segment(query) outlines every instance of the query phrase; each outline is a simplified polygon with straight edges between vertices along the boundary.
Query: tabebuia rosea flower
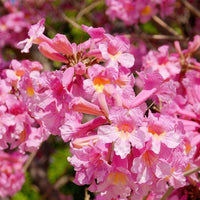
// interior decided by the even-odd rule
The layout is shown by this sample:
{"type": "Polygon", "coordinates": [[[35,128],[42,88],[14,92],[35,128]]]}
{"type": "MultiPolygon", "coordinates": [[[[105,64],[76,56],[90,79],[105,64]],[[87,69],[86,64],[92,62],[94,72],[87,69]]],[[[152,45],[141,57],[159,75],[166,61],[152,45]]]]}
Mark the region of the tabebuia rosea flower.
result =
{"type": "Polygon", "coordinates": [[[150,20],[151,18],[152,17],[158,13],[163,17],[172,14],[173,11],[175,6],[175,0],[161,0],[157,1],[153,0],[146,0],[142,1],[138,0],[105,0],[107,7],[107,15],[113,20],[117,18],[121,20],[127,25],[131,25],[139,23],[139,22],[144,23],[150,20]]]}
{"type": "Polygon", "coordinates": [[[1,159],[0,166],[0,197],[4,198],[4,197],[13,195],[20,190],[22,186],[25,181],[23,166],[23,165],[27,158],[27,156],[16,152],[14,153],[6,153],[2,151],[0,151],[0,161],[1,159]]]}
{"type": "MultiPolygon", "coordinates": [[[[31,143],[29,138],[35,138],[36,131],[42,142],[50,135],[60,136],[65,142],[69,142],[72,155],[68,159],[76,172],[74,183],[81,185],[89,185],[89,190],[95,193],[97,200],[134,199],[141,199],[145,196],[160,199],[170,186],[177,188],[186,186],[189,182],[184,173],[191,169],[198,167],[200,162],[199,151],[200,140],[199,133],[199,105],[200,99],[198,91],[200,82],[199,63],[192,55],[197,51],[200,45],[199,39],[197,35],[187,49],[182,50],[179,43],[175,42],[176,53],[170,53],[170,47],[166,45],[160,47],[156,50],[150,51],[141,58],[142,66],[134,78],[132,71],[136,59],[131,53],[131,43],[127,37],[120,35],[111,36],[102,28],[97,28],[82,26],[83,30],[89,34],[90,38],[85,42],[78,44],[70,42],[65,35],[57,34],[51,39],[43,35],[44,27],[44,19],[31,27],[24,51],[28,51],[31,42],[37,44],[40,52],[47,58],[65,65],[56,70],[41,72],[39,65],[30,64],[26,71],[23,66],[28,62],[12,62],[13,70],[5,70],[1,82],[0,95],[2,103],[0,107],[0,122],[2,129],[2,136],[0,140],[1,149],[7,148],[6,144],[9,127],[14,127],[14,134],[16,141],[9,142],[13,148],[18,144],[20,150],[31,150],[25,146],[31,143]],[[18,98],[9,92],[17,87],[16,93],[18,98]],[[10,118],[9,122],[4,119],[10,118]],[[11,116],[15,115],[16,120],[11,116]]],[[[123,14],[121,19],[126,20],[129,15],[135,19],[130,23],[145,22],[158,12],[157,6],[162,7],[163,16],[166,10],[171,11],[174,1],[128,1],[107,1],[111,6],[108,12],[113,13],[113,18],[118,17],[116,8],[121,8],[123,14]],[[123,9],[119,6],[124,5],[123,9]]],[[[198,174],[193,174],[188,177],[198,181],[198,174]]],[[[35,140],[35,144],[29,147],[38,147],[40,142],[35,140]]]]}
{"type": "Polygon", "coordinates": [[[139,130],[139,126],[142,124],[143,118],[142,111],[139,109],[135,109],[129,110],[129,111],[120,107],[113,107],[109,114],[109,119],[111,123],[111,125],[107,125],[101,126],[99,127],[98,132],[99,135],[101,140],[105,143],[110,143],[114,142],[114,148],[115,154],[120,156],[123,159],[129,154],[131,150],[131,146],[135,147],[139,149],[143,148],[144,146],[145,140],[145,136],[143,132],[139,130]]]}

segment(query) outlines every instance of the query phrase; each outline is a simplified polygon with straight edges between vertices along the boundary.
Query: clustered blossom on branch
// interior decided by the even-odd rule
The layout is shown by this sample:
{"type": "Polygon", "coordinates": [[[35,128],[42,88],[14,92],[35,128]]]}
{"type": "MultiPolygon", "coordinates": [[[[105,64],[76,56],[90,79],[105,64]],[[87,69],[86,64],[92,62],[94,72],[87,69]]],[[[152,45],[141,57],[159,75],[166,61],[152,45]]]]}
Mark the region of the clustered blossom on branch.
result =
{"type": "MultiPolygon", "coordinates": [[[[47,139],[49,135],[44,130],[37,120],[32,117],[25,104],[22,98],[21,94],[19,90],[20,86],[19,84],[21,77],[26,75],[28,73],[42,70],[42,65],[38,62],[32,62],[28,60],[24,60],[20,62],[16,60],[12,60],[9,68],[5,68],[0,71],[0,151],[1,149],[0,156],[1,160],[0,165],[0,196],[4,197],[8,195],[13,195],[19,190],[20,190],[24,182],[24,174],[23,165],[26,159],[25,152],[32,152],[37,150],[42,142],[47,139]],[[18,151],[14,153],[4,153],[3,150],[15,151],[13,150],[17,149],[18,151]]],[[[31,87],[26,89],[29,95],[32,93],[31,87]]]]}
{"type": "Polygon", "coordinates": [[[112,20],[116,19],[117,18],[123,21],[126,25],[131,25],[139,23],[137,22],[145,23],[158,13],[162,16],[162,17],[171,15],[173,12],[175,4],[175,0],[124,0],[105,0],[106,3],[108,7],[107,12],[107,13],[112,20]]]}
{"type": "Polygon", "coordinates": [[[198,92],[200,87],[200,63],[193,57],[200,45],[200,35],[195,36],[193,41],[189,42],[187,49],[182,50],[179,42],[175,42],[175,53],[170,53],[168,45],[162,46],[157,50],[153,50],[143,57],[143,67],[137,72],[137,82],[131,72],[136,58],[131,53],[131,46],[129,40],[124,36],[113,36],[105,32],[104,28],[82,27],[90,36],[88,40],[79,44],[71,43],[65,35],[57,34],[52,40],[44,35],[44,21],[43,19],[29,29],[29,38],[20,43],[24,45],[23,52],[28,52],[32,44],[37,44],[40,52],[49,59],[63,63],[61,70],[40,72],[42,68],[39,63],[27,61],[20,62],[13,60],[10,68],[2,70],[1,77],[1,114],[2,119],[6,117],[14,120],[2,120],[1,150],[7,148],[6,144],[9,143],[11,147],[19,147],[20,151],[30,151],[38,148],[41,142],[51,134],[60,136],[66,142],[70,142],[72,157],[67,158],[74,167],[76,174],[74,182],[79,185],[90,185],[89,190],[96,193],[96,200],[125,199],[140,199],[148,194],[155,199],[160,199],[170,186],[178,190],[191,184],[191,180],[198,182],[198,174],[193,174],[188,178],[184,176],[185,171],[199,167],[200,127],[199,121],[200,97],[198,92]],[[83,117],[86,113],[95,117],[83,124],[83,117]],[[136,94],[133,88],[137,88],[141,91],[136,94]],[[23,119],[16,122],[13,117],[23,119]],[[12,127],[15,132],[9,132],[12,127]]]}
{"type": "MultiPolygon", "coordinates": [[[[33,24],[43,17],[46,17],[47,15],[51,15],[53,10],[52,3],[53,5],[54,0],[42,0],[35,2],[37,1],[31,0],[14,0],[16,1],[4,0],[6,1],[2,1],[2,6],[6,10],[6,14],[4,14],[0,18],[0,69],[6,67],[9,63],[9,61],[6,61],[3,55],[3,49],[6,48],[20,48],[17,45],[19,41],[24,40],[27,36],[27,32],[31,26],[31,24],[33,24]]],[[[2,14],[1,12],[0,15],[2,14]]]]}
{"type": "MultiPolygon", "coordinates": [[[[20,92],[20,87],[19,83],[21,78],[27,74],[36,71],[40,71],[42,68],[41,64],[37,62],[33,62],[26,60],[19,62],[16,60],[12,60],[10,67],[2,70],[0,74],[1,79],[0,82],[1,87],[0,92],[0,121],[1,127],[0,148],[1,150],[6,149],[10,146],[11,149],[18,147],[21,152],[32,151],[37,150],[41,142],[49,136],[47,135],[46,137],[40,125],[31,115],[27,109],[20,92]]],[[[27,89],[28,95],[32,93],[31,87],[27,89]]]]}

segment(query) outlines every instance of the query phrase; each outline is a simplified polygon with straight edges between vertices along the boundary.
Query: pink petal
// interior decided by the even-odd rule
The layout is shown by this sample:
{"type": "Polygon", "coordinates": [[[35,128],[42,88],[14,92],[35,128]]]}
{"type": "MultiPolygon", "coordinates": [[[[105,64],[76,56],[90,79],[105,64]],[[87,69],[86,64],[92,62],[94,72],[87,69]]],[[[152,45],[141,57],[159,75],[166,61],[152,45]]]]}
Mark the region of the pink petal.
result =
{"type": "Polygon", "coordinates": [[[121,53],[123,54],[119,55],[118,59],[117,59],[120,64],[125,67],[130,68],[133,66],[135,61],[134,56],[128,53],[121,53]]]}

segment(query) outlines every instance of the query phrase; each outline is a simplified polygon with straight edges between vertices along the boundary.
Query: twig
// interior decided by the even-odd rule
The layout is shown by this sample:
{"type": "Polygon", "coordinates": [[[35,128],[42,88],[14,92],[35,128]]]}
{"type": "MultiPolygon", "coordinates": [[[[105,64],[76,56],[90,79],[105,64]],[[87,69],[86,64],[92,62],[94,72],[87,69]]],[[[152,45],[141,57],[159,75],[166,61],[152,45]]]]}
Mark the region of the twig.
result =
{"type": "Polygon", "coordinates": [[[196,172],[200,171],[200,167],[197,167],[197,168],[189,170],[184,173],[184,176],[188,176],[196,172]]]}
{"type": "Polygon", "coordinates": [[[145,35],[144,37],[147,37],[148,39],[159,40],[183,40],[184,38],[184,37],[179,35],[175,36],[165,35],[151,35],[153,36],[149,35],[145,35]]]}
{"type": "Polygon", "coordinates": [[[154,105],[155,101],[154,101],[147,107],[146,111],[147,111],[154,105]]]}
{"type": "Polygon", "coordinates": [[[175,36],[178,36],[179,34],[167,24],[161,19],[157,16],[153,16],[152,19],[158,24],[165,29],[170,33],[175,36]]]}
{"type": "MultiPolygon", "coordinates": [[[[167,198],[167,196],[168,198],[173,191],[175,189],[171,186],[170,186],[167,191],[163,196],[161,199],[162,200],[166,200],[167,198]]],[[[200,171],[200,167],[197,167],[197,168],[189,170],[184,173],[184,176],[188,176],[196,172],[200,171]]]]}
{"type": "Polygon", "coordinates": [[[192,7],[194,6],[187,1],[185,0],[180,0],[180,1],[187,9],[188,7],[188,11],[189,10],[195,15],[199,18],[200,18],[200,11],[194,7],[192,7]]]}
{"type": "MultiPolygon", "coordinates": [[[[175,36],[169,35],[153,35],[143,34],[137,35],[135,34],[132,36],[137,37],[144,39],[157,40],[173,40],[171,41],[180,40],[185,40],[185,38],[183,36],[179,35],[175,36]]],[[[127,37],[130,37],[130,35],[127,35],[127,37]]]]}
{"type": "Polygon", "coordinates": [[[66,16],[63,12],[61,14],[59,11],[56,7],[52,5],[53,8],[56,14],[57,12],[58,16],[62,17],[65,21],[69,23],[76,28],[82,30],[81,26],[76,22],[70,18],[66,16]]]}
{"type": "Polygon", "coordinates": [[[61,13],[61,17],[66,21],[76,28],[82,30],[81,26],[76,22],[70,18],[68,17],[63,13],[61,13]]]}
{"type": "Polygon", "coordinates": [[[85,188],[85,196],[84,200],[90,200],[90,196],[87,192],[87,188],[85,188]]]}
{"type": "Polygon", "coordinates": [[[170,195],[173,191],[175,189],[171,186],[170,186],[167,191],[162,197],[161,200],[166,200],[170,195]]]}
{"type": "Polygon", "coordinates": [[[37,153],[37,151],[33,152],[32,152],[24,165],[23,169],[24,167],[24,171],[26,171],[35,157],[37,153]]]}
{"type": "Polygon", "coordinates": [[[76,20],[80,20],[82,16],[88,13],[92,10],[98,6],[102,3],[104,2],[101,0],[98,1],[93,3],[81,10],[76,17],[76,20]]]}
{"type": "Polygon", "coordinates": [[[73,177],[65,176],[63,176],[59,178],[53,185],[55,189],[59,189],[60,188],[68,182],[73,180],[73,177]]]}

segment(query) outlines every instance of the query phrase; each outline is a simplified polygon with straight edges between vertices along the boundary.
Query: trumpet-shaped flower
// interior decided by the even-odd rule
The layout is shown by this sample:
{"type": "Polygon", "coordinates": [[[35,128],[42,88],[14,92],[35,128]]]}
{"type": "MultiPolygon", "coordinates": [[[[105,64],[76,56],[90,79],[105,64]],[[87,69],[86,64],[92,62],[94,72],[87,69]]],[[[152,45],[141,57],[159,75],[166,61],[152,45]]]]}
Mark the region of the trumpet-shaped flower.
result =
{"type": "Polygon", "coordinates": [[[137,109],[127,110],[119,107],[115,107],[110,111],[109,116],[109,120],[111,121],[111,125],[108,125],[100,126],[98,130],[98,135],[100,135],[100,138],[103,142],[108,143],[114,143],[114,150],[116,154],[117,155],[118,155],[123,159],[130,153],[131,147],[132,146],[137,148],[140,149],[144,147],[145,140],[144,133],[138,129],[139,125],[142,123],[143,119],[143,113],[139,108],[137,109]]]}

